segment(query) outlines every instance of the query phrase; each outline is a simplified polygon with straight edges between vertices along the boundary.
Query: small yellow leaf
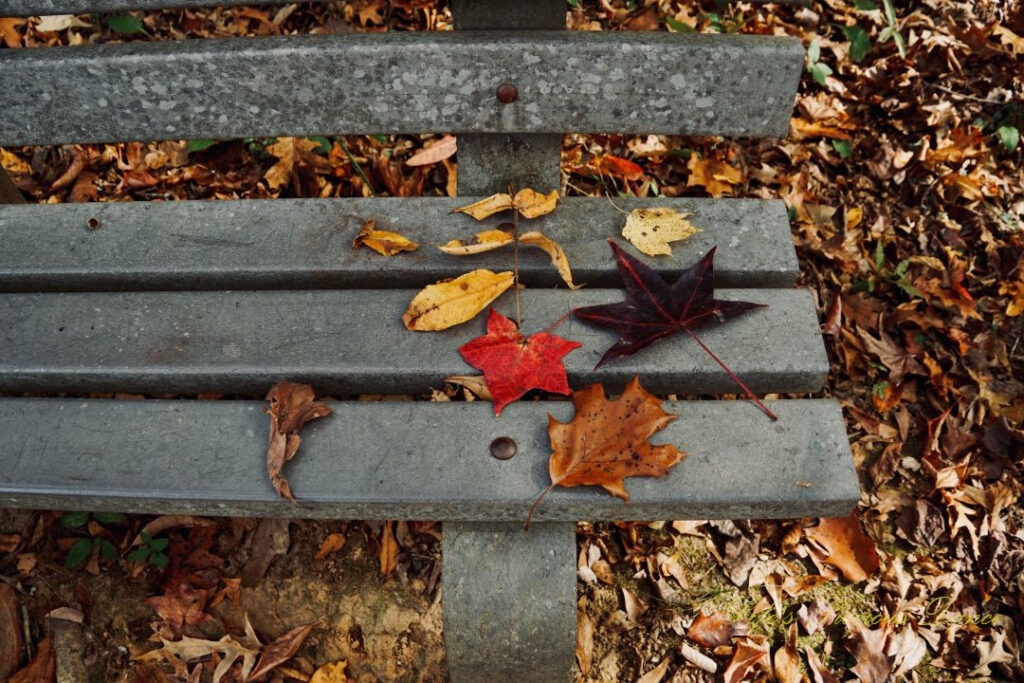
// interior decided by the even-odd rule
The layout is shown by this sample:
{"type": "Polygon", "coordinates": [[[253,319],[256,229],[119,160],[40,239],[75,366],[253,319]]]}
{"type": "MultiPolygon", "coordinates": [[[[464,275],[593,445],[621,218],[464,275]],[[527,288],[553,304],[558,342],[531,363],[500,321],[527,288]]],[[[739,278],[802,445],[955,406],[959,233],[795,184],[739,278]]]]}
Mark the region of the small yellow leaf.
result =
{"type": "Polygon", "coordinates": [[[530,189],[524,189],[517,192],[514,198],[506,193],[498,193],[467,206],[455,208],[452,212],[461,212],[470,215],[476,219],[481,220],[500,212],[515,208],[524,218],[531,219],[550,213],[556,208],[558,197],[557,191],[552,191],[545,195],[530,189]]]}
{"type": "Polygon", "coordinates": [[[513,237],[508,233],[501,230],[488,230],[476,234],[471,241],[465,242],[456,239],[436,248],[447,254],[454,255],[471,255],[491,251],[513,242],[513,237]]]}
{"type": "Polygon", "coordinates": [[[403,251],[414,251],[420,246],[396,232],[375,230],[375,220],[371,219],[366,221],[353,240],[353,247],[357,248],[364,245],[385,256],[390,256],[403,251]]]}
{"type": "Polygon", "coordinates": [[[471,319],[513,284],[514,280],[512,271],[497,273],[484,269],[478,269],[449,281],[443,281],[426,287],[414,297],[402,319],[408,329],[419,331],[433,331],[446,329],[471,319]]]}
{"type": "Polygon", "coordinates": [[[497,213],[513,208],[513,201],[511,196],[506,193],[499,193],[469,205],[453,209],[453,212],[458,212],[465,213],[478,220],[482,220],[497,213]]]}
{"type": "Polygon", "coordinates": [[[326,664],[317,669],[308,683],[347,683],[348,679],[346,673],[347,660],[340,661],[326,664]]]}
{"type": "Polygon", "coordinates": [[[857,227],[861,222],[863,218],[863,209],[859,207],[854,207],[847,210],[845,216],[846,229],[851,230],[857,227]]]}
{"type": "Polygon", "coordinates": [[[322,544],[316,554],[315,559],[320,560],[325,558],[329,555],[342,549],[346,542],[346,538],[344,534],[338,533],[331,533],[322,544]]]}
{"type": "Polygon", "coordinates": [[[512,201],[513,206],[524,218],[531,219],[550,213],[556,208],[558,197],[557,191],[552,191],[546,195],[537,192],[531,189],[524,189],[517,192],[512,201]]]}
{"type": "Polygon", "coordinates": [[[538,231],[531,231],[520,236],[520,243],[543,249],[549,256],[558,273],[571,289],[577,289],[581,286],[573,283],[571,271],[567,258],[561,246],[538,231]]]}
{"type": "Polygon", "coordinates": [[[621,234],[639,250],[648,255],[671,255],[672,251],[669,242],[687,239],[700,230],[686,220],[691,214],[678,212],[669,208],[661,207],[648,209],[635,209],[628,216],[621,234]]]}

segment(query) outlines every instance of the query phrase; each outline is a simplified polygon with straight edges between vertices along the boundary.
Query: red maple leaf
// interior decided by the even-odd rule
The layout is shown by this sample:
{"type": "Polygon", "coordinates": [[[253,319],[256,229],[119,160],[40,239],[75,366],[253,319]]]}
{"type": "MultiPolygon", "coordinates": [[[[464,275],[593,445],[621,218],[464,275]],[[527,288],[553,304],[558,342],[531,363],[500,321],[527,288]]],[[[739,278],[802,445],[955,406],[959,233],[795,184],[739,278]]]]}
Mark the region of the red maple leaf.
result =
{"type": "Polygon", "coordinates": [[[491,309],[488,320],[487,333],[463,345],[459,350],[466,362],[484,372],[484,379],[493,399],[495,415],[499,416],[503,407],[519,398],[532,388],[565,395],[571,393],[562,359],[565,355],[583,345],[545,332],[536,333],[527,340],[519,331],[513,321],[491,309]]]}

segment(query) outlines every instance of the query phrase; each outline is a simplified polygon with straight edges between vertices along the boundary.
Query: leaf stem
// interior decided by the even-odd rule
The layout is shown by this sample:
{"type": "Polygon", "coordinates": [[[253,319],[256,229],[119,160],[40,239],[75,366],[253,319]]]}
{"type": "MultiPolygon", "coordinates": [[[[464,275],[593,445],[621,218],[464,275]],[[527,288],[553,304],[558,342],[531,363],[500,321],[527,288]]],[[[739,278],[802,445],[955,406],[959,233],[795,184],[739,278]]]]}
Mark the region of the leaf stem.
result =
{"type": "MultiPolygon", "coordinates": [[[[521,330],[522,326],[521,317],[521,310],[519,284],[519,216],[517,207],[513,207],[513,229],[514,251],[514,292],[515,298],[517,327],[521,330]]],[[[510,195],[515,197],[511,183],[508,189],[510,195]]]]}
{"type": "Polygon", "coordinates": [[[565,321],[568,318],[577,310],[577,307],[574,307],[548,327],[544,331],[550,334],[554,328],[555,328],[565,321]]]}
{"type": "Polygon", "coordinates": [[[544,489],[531,506],[525,524],[524,530],[528,531],[532,517],[536,508],[539,504],[554,488],[558,482],[554,482],[544,489]]]}
{"type": "Polygon", "coordinates": [[[779,418],[765,406],[742,381],[742,380],[729,369],[691,329],[683,327],[684,329],[701,347],[739,386],[743,388],[748,396],[771,420],[775,421],[779,418]]]}

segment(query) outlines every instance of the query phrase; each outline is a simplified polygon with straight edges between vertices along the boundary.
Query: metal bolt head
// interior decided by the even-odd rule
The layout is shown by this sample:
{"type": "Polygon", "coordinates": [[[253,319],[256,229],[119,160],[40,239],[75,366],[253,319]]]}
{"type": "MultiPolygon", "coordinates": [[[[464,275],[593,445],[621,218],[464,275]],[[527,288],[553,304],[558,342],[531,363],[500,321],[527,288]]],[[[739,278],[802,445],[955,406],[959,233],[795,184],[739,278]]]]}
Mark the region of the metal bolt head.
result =
{"type": "Polygon", "coordinates": [[[516,87],[509,83],[504,83],[498,87],[496,94],[499,102],[506,104],[514,102],[518,96],[518,91],[516,87]]]}
{"type": "Polygon", "coordinates": [[[513,457],[517,451],[517,444],[512,438],[505,436],[494,439],[490,445],[490,451],[493,457],[500,460],[507,460],[513,457]]]}

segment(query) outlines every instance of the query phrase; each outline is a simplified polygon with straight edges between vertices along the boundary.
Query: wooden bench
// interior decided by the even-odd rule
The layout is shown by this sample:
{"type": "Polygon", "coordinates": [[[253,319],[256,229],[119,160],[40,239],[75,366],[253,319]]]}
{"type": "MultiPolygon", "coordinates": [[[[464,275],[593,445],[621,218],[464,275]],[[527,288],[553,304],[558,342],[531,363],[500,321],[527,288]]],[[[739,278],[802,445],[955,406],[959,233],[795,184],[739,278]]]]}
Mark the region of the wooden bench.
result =
{"type": "MultiPolygon", "coordinates": [[[[459,134],[459,198],[396,198],[1,206],[0,214],[0,364],[1,504],[13,507],[263,516],[443,520],[443,602],[448,663],[454,680],[561,680],[571,677],[576,624],[575,521],[827,516],[848,514],[860,496],[840,410],[832,400],[772,400],[773,423],[746,401],[688,401],[665,406],[681,416],[659,436],[692,454],[664,479],[630,479],[631,505],[593,489],[556,490],[539,506],[530,532],[521,530],[531,501],[548,484],[546,414],[569,418],[568,402],[520,402],[496,418],[487,402],[335,402],[335,415],[305,428],[301,455],[288,472],[298,506],[277,497],[262,467],[267,428],[262,401],[120,400],[17,397],[18,392],[54,395],[69,392],[260,395],[278,380],[303,381],[331,395],[423,393],[449,375],[470,373],[455,348],[483,331],[483,319],[433,335],[407,332],[399,318],[417,288],[457,273],[461,262],[428,248],[390,260],[351,247],[352,236],[368,218],[429,245],[471,235],[481,226],[451,209],[508,186],[558,189],[561,134],[565,131],[785,136],[804,56],[798,40],[763,36],[566,32],[564,1],[454,0],[455,33],[398,33],[207,40],[0,51],[0,145],[386,132],[453,132],[459,134]],[[487,446],[499,435],[514,438],[520,452],[507,462],[490,457],[487,446]],[[515,102],[499,103],[495,89],[507,82],[518,90],[515,102]]],[[[690,211],[703,232],[674,248],[673,258],[644,259],[666,274],[676,273],[718,244],[716,278],[724,296],[771,304],[769,308],[705,332],[704,339],[757,392],[813,392],[821,389],[829,367],[810,293],[792,288],[799,272],[782,201],[618,198],[622,208],[665,206],[690,211]]],[[[606,240],[620,232],[623,218],[604,198],[566,198],[553,214],[529,223],[563,244],[583,289],[572,293],[557,284],[544,256],[522,256],[526,332],[544,328],[571,307],[623,298],[606,240]]],[[[653,393],[734,393],[732,381],[684,335],[591,373],[613,335],[569,322],[559,332],[585,345],[565,359],[573,388],[599,381],[616,392],[636,373],[653,393]]],[[[0,0],[0,16],[218,4],[199,0],[0,0]]],[[[508,268],[505,255],[475,259],[474,267],[508,268]]],[[[496,305],[508,313],[510,293],[496,305]]]]}

